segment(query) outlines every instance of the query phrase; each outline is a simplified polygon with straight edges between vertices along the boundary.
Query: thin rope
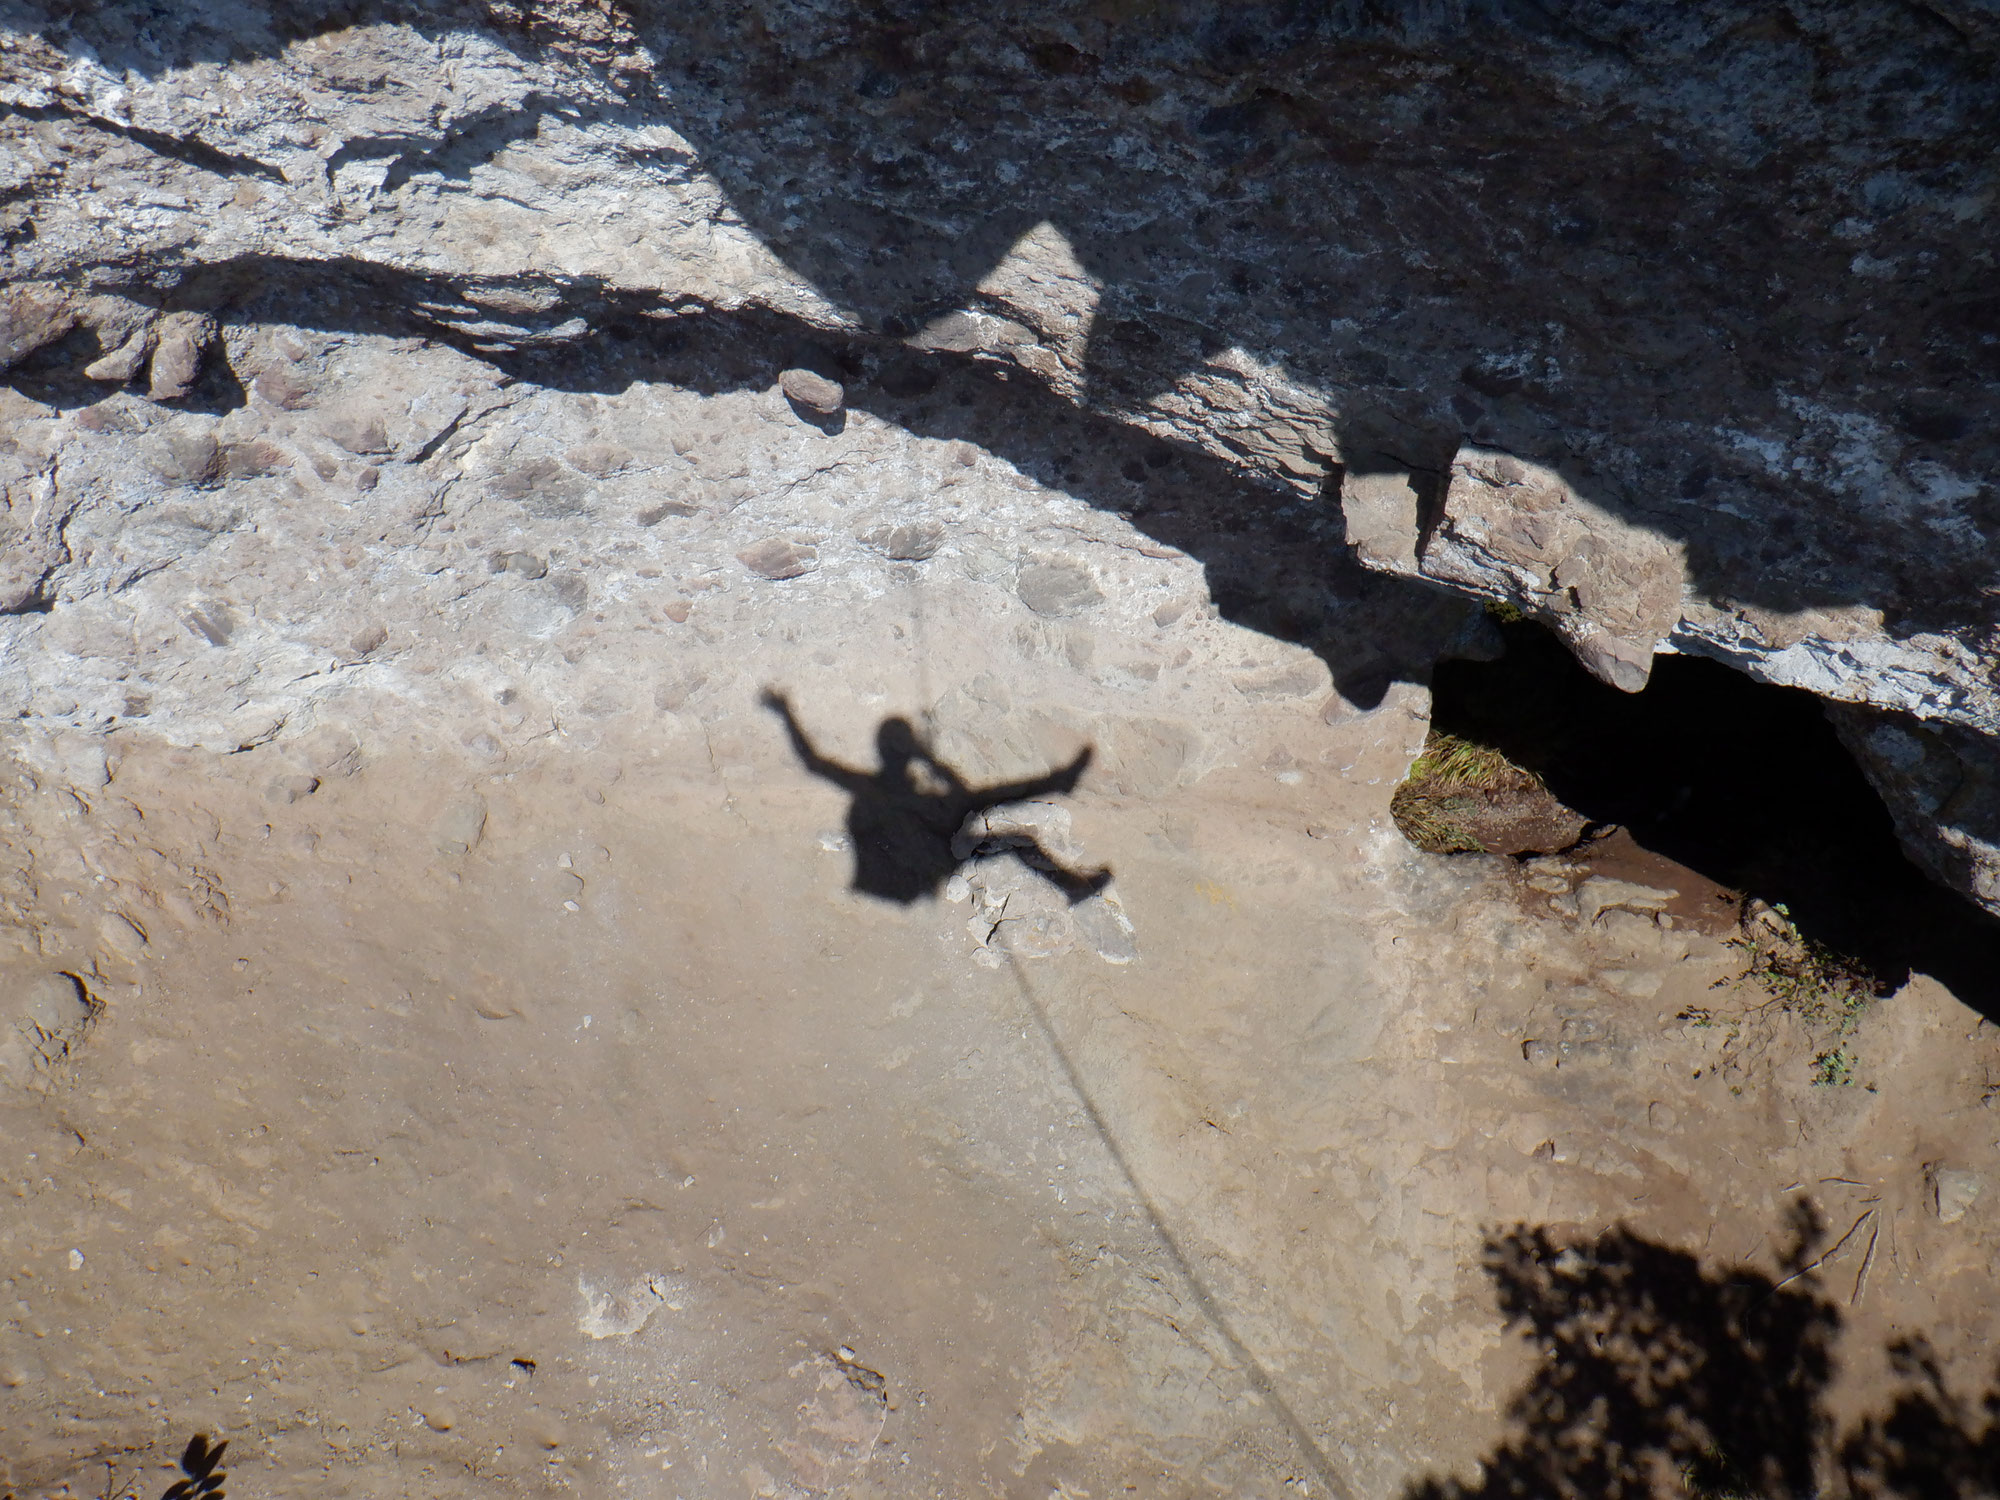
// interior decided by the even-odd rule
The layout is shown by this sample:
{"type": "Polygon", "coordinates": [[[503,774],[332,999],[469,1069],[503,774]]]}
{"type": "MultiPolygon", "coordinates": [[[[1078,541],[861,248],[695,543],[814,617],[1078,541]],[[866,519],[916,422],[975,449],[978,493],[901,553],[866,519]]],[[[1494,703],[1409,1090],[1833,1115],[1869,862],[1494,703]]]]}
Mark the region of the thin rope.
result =
{"type": "Polygon", "coordinates": [[[1139,1181],[1127,1155],[1107,1123],[1023,969],[1020,958],[1009,949],[1009,966],[1028,1008],[1060,1066],[1070,1088],[1142,1208],[1158,1240],[1192,1294],[1198,1308],[1238,1360],[1252,1387],[1277,1413],[1333,1500],[1355,1500],[1355,1493],[1280,1392],[1265,1367],[1236,1334],[1224,1312],[1194,1268],[1139,1181]]]}
{"type": "Polygon", "coordinates": [[[912,602],[912,644],[916,659],[917,683],[917,721],[922,726],[925,743],[930,744],[935,734],[934,703],[931,691],[930,658],[927,636],[924,583],[920,574],[909,583],[912,602]]]}

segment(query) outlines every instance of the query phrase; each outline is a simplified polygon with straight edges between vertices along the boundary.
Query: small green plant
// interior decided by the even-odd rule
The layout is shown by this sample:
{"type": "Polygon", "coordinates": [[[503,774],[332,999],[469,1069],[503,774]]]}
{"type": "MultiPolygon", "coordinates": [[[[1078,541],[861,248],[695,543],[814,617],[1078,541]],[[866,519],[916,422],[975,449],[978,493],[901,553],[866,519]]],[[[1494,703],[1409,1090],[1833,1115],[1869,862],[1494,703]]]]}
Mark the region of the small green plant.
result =
{"type": "Polygon", "coordinates": [[[1488,601],[1484,606],[1486,614],[1503,624],[1517,624],[1527,618],[1524,612],[1518,607],[1511,603],[1503,601],[1488,601]]]}
{"type": "Polygon", "coordinates": [[[1816,1054],[1813,1062],[1812,1083],[1820,1087],[1847,1086],[1854,1082],[1854,1071],[1855,1060],[1849,1048],[1843,1045],[1816,1054]]]}
{"type": "Polygon", "coordinates": [[[1770,1003],[1815,1027],[1830,1030],[1829,1045],[1814,1055],[1811,1081],[1817,1086],[1847,1085],[1855,1081],[1856,1056],[1846,1043],[1866,1009],[1886,991],[1881,981],[1862,962],[1800,932],[1783,903],[1766,907],[1758,903],[1747,909],[1741,934],[1730,942],[1747,956],[1744,970],[1731,981],[1736,987],[1753,983],[1771,997],[1770,1003]]]}
{"type": "Polygon", "coordinates": [[[1835,1024],[1844,1034],[1883,991],[1879,980],[1862,962],[1798,931],[1787,908],[1781,904],[1758,910],[1745,921],[1743,933],[1730,942],[1747,956],[1746,968],[1733,981],[1737,986],[1754,981],[1784,1009],[1811,1021],[1835,1024]]]}

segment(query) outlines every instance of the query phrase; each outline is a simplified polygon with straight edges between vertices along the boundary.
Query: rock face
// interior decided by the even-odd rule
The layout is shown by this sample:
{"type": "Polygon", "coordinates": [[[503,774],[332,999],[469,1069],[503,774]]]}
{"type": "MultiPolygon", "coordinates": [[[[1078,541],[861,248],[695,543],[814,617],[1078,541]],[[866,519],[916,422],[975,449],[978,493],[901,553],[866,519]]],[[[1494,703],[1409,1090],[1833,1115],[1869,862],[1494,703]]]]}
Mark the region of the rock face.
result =
{"type": "MultiPolygon", "coordinates": [[[[5,454],[9,537],[1,607],[35,618],[118,588],[84,545],[109,504],[170,559],[328,467],[356,492],[417,505],[402,479],[523,380],[580,393],[733,365],[817,421],[910,401],[958,367],[1029,385],[1232,470],[1307,521],[1339,500],[1364,563],[1543,615],[1606,681],[1637,688],[1660,649],[1715,655],[1761,678],[1928,725],[1990,779],[2000,718],[1993,659],[2000,300],[1994,22],[1974,4],[1623,4],[1076,8],[1022,1],[962,14],[833,4],[461,3],[262,7],[14,4],[0,9],[7,273],[0,351],[17,391],[72,430],[117,413],[181,501],[90,486],[54,442],[5,454]],[[328,388],[321,354],[285,328],[336,341],[385,336],[457,373],[417,395],[328,388]]],[[[549,455],[486,481],[541,516],[580,515],[598,468],[549,455]]],[[[1315,630],[1267,579],[1218,597],[1230,614],[1302,640],[1315,630]]],[[[1895,756],[1863,755],[1920,849],[1940,837],[1895,756]]],[[[1991,903],[1992,844],[1970,837],[1934,867],[1991,903]]],[[[1058,618],[1088,607],[1087,590],[1033,574],[1058,618]]],[[[1064,467],[1059,439],[1027,429],[1015,458],[1064,467]]],[[[75,723],[58,690],[12,710],[75,723]]],[[[1191,541],[1165,514],[1139,524],[1174,547],[1191,541]]],[[[1335,666],[1364,677],[1403,669],[1378,659],[1335,666]]]]}
{"type": "MultiPolygon", "coordinates": [[[[1387,801],[1427,738],[1432,664],[1493,647],[1485,600],[1542,616],[1610,681],[1636,686],[1659,650],[1703,651],[1826,696],[1931,869],[2000,905],[1991,661],[1994,30],[1975,3],[1659,4],[844,5],[766,0],[0,2],[0,1176],[7,1184],[1,1493],[127,1493],[202,1427],[229,1440],[238,1483],[372,1494],[1112,1494],[1427,1496],[1499,1474],[1582,1492],[1613,1442],[1662,1483],[1745,1433],[1862,1452],[1812,1406],[1743,1406],[1713,1371],[1797,1393],[1856,1372],[1835,1411],[1907,1414],[1881,1383],[1923,1328],[1954,1337],[1975,1413],[1994,1341],[1993,1043],[1930,978],[1840,1027],[1764,1003],[1712,919],[1714,891],[1582,858],[1436,860],[1394,831],[1387,801]],[[1663,1406],[1655,1361],[1630,1386],[1665,1438],[1633,1445],[1563,1382],[1522,1388],[1494,1225],[1563,1234],[1514,1282],[1588,1293],[1640,1262],[1691,1297],[1687,1400],[1663,1406]],[[1742,1360],[1812,1265],[1814,1329],[1792,1369],[1742,1360]],[[938,808],[924,893],[886,894],[863,875],[938,808]],[[1520,1411],[1564,1420],[1552,1465],[1513,1449],[1520,1411]]],[[[1519,796],[1480,832],[1496,847],[1560,848],[1577,819],[1519,796]]],[[[1601,1364],[1628,1327],[1579,1301],[1543,1343],[1601,1364]]],[[[1759,1489],[1805,1489],[1811,1453],[1759,1489]]]]}
{"type": "Polygon", "coordinates": [[[1602,680],[1630,692],[1645,687],[1655,649],[1676,627],[1686,584],[1682,551],[1643,527],[1630,524],[1578,494],[1559,474],[1498,452],[1465,447],[1453,461],[1439,521],[1418,562],[1419,575],[1490,597],[1550,621],[1585,667],[1602,680]]]}

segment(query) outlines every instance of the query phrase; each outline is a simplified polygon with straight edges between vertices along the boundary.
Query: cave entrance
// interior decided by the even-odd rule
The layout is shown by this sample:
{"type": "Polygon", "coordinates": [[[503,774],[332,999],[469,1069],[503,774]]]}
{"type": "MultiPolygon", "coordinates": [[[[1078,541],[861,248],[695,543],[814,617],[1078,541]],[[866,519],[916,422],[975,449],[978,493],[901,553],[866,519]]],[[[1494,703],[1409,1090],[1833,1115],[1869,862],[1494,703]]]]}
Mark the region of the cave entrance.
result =
{"type": "Polygon", "coordinates": [[[1646,690],[1628,695],[1591,678],[1548,630],[1525,621],[1500,625],[1507,649],[1496,661],[1443,661],[1434,673],[1433,732],[1488,746],[1541,777],[1549,791],[1599,829],[1615,826],[1624,831],[1591,847],[1638,849],[1694,872],[1739,901],[1755,898],[1786,909],[1800,934],[1854,958],[1886,986],[1899,986],[1914,971],[1928,974],[1989,1016],[2000,1016],[2000,923],[1964,898],[1932,882],[1903,855],[1885,805],[1840,742],[1815,696],[1760,683],[1720,663],[1688,656],[1660,656],[1646,690]]]}

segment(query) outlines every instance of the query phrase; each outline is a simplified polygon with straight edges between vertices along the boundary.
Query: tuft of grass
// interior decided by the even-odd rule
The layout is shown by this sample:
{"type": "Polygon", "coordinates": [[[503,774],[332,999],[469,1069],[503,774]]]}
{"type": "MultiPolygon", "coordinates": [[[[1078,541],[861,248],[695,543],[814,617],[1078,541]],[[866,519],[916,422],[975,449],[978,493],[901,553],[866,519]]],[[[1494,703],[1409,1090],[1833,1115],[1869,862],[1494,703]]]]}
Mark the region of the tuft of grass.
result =
{"type": "Polygon", "coordinates": [[[1477,812],[1477,795],[1506,787],[1541,786],[1540,778],[1513,763],[1497,749],[1433,730],[1390,801],[1391,816],[1404,836],[1420,848],[1433,853],[1483,852],[1483,846],[1455,816],[1477,812]]]}
{"type": "Polygon", "coordinates": [[[1481,846],[1466,829],[1451,816],[1450,798],[1440,802],[1423,795],[1406,782],[1392,796],[1390,810],[1392,818],[1407,839],[1420,848],[1432,853],[1456,853],[1481,852],[1481,846]]]}
{"type": "Polygon", "coordinates": [[[1519,623],[1528,617],[1517,605],[1503,601],[1488,601],[1484,606],[1485,612],[1494,619],[1504,624],[1519,623]]]}
{"type": "Polygon", "coordinates": [[[1498,750],[1451,735],[1432,732],[1406,778],[1405,783],[1435,797],[1457,791],[1490,790],[1525,779],[1539,786],[1540,779],[1512,762],[1498,750]]]}

